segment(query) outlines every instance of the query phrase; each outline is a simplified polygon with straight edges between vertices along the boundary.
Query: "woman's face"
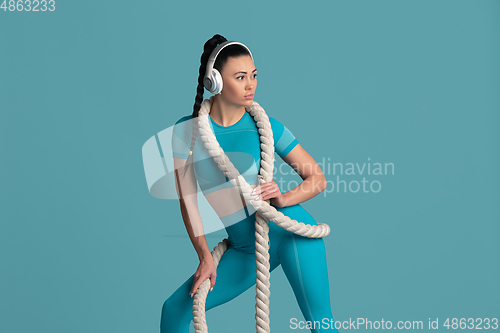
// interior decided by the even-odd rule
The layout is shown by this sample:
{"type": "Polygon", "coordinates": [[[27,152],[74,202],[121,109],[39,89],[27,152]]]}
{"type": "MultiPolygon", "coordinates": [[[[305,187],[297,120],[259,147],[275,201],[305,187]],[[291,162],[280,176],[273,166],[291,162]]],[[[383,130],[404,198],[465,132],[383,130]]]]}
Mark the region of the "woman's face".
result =
{"type": "Polygon", "coordinates": [[[257,72],[252,59],[250,56],[240,56],[238,57],[229,57],[226,62],[222,70],[221,74],[223,82],[223,87],[220,96],[225,101],[240,106],[248,106],[252,105],[255,91],[257,84],[257,72]]]}

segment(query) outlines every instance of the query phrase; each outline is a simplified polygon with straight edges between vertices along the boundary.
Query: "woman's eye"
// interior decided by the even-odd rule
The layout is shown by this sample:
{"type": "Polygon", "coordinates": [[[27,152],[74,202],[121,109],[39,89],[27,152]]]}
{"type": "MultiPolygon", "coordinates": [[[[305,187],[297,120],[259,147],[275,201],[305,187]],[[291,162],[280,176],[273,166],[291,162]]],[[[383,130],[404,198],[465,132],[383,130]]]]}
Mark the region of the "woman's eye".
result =
{"type": "MultiPolygon", "coordinates": [[[[243,80],[244,78],[244,76],[239,76],[235,78],[238,80],[243,80]]],[[[257,74],[255,74],[254,73],[253,78],[256,78],[257,76],[257,74]]]]}

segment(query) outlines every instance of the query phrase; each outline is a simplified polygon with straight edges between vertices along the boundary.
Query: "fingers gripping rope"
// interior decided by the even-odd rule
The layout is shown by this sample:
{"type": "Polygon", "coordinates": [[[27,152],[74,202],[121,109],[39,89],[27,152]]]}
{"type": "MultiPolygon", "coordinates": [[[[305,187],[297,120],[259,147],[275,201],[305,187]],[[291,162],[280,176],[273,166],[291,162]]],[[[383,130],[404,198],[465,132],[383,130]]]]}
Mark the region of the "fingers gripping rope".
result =
{"type": "MultiPolygon", "coordinates": [[[[269,204],[270,200],[254,200],[258,196],[251,194],[252,188],[239,173],[220,146],[210,126],[208,117],[214,96],[204,101],[201,106],[198,118],[199,132],[206,148],[217,163],[219,168],[250,204],[257,210],[255,226],[256,246],[256,264],[257,268],[256,289],[256,327],[257,333],[270,333],[269,318],[270,277],[269,250],[269,229],[268,220],[285,229],[299,235],[312,238],[321,238],[327,236],[330,232],[329,226],[323,222],[316,225],[311,225],[296,221],[276,210],[277,209],[269,204]]],[[[273,135],[269,119],[265,111],[255,100],[247,110],[256,122],[260,136],[261,146],[261,165],[259,179],[260,184],[266,183],[273,180],[274,159],[275,154],[273,135]]],[[[208,333],[205,314],[205,304],[211,280],[207,279],[200,286],[195,294],[193,302],[193,314],[196,333],[208,333]]],[[[217,267],[220,260],[228,245],[229,240],[225,239],[216,246],[212,252],[213,261],[217,267]]]]}
{"type": "MultiPolygon", "coordinates": [[[[206,298],[208,294],[210,287],[210,279],[206,279],[198,288],[194,295],[193,304],[193,316],[194,326],[197,332],[207,332],[207,328],[205,314],[205,308],[206,298]]],[[[217,245],[211,253],[216,268],[217,267],[223,254],[224,254],[227,249],[229,245],[228,239],[225,239],[217,245]]]]}

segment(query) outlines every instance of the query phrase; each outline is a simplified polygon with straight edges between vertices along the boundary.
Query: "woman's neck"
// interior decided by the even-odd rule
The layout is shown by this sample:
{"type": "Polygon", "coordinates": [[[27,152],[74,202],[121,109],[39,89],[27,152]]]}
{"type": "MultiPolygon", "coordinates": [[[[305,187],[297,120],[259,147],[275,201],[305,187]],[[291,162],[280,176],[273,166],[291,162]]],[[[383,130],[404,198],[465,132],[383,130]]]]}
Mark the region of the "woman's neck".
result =
{"type": "Polygon", "coordinates": [[[244,106],[228,103],[222,100],[220,96],[216,95],[212,104],[210,112],[210,117],[218,124],[224,127],[227,127],[233,125],[241,119],[246,111],[244,106]]]}

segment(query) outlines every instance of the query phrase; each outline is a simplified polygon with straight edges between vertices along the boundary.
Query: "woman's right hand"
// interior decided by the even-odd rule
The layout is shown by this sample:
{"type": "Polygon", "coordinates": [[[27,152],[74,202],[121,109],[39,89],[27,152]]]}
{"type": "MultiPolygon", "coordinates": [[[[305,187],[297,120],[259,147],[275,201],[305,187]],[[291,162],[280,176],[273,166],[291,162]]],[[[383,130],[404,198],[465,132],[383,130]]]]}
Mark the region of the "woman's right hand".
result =
{"type": "Polygon", "coordinates": [[[195,292],[201,284],[208,278],[210,278],[210,284],[211,282],[210,292],[215,284],[216,278],[216,268],[211,255],[201,260],[197,270],[194,275],[194,279],[192,288],[190,292],[190,296],[193,297],[195,292]]]}

